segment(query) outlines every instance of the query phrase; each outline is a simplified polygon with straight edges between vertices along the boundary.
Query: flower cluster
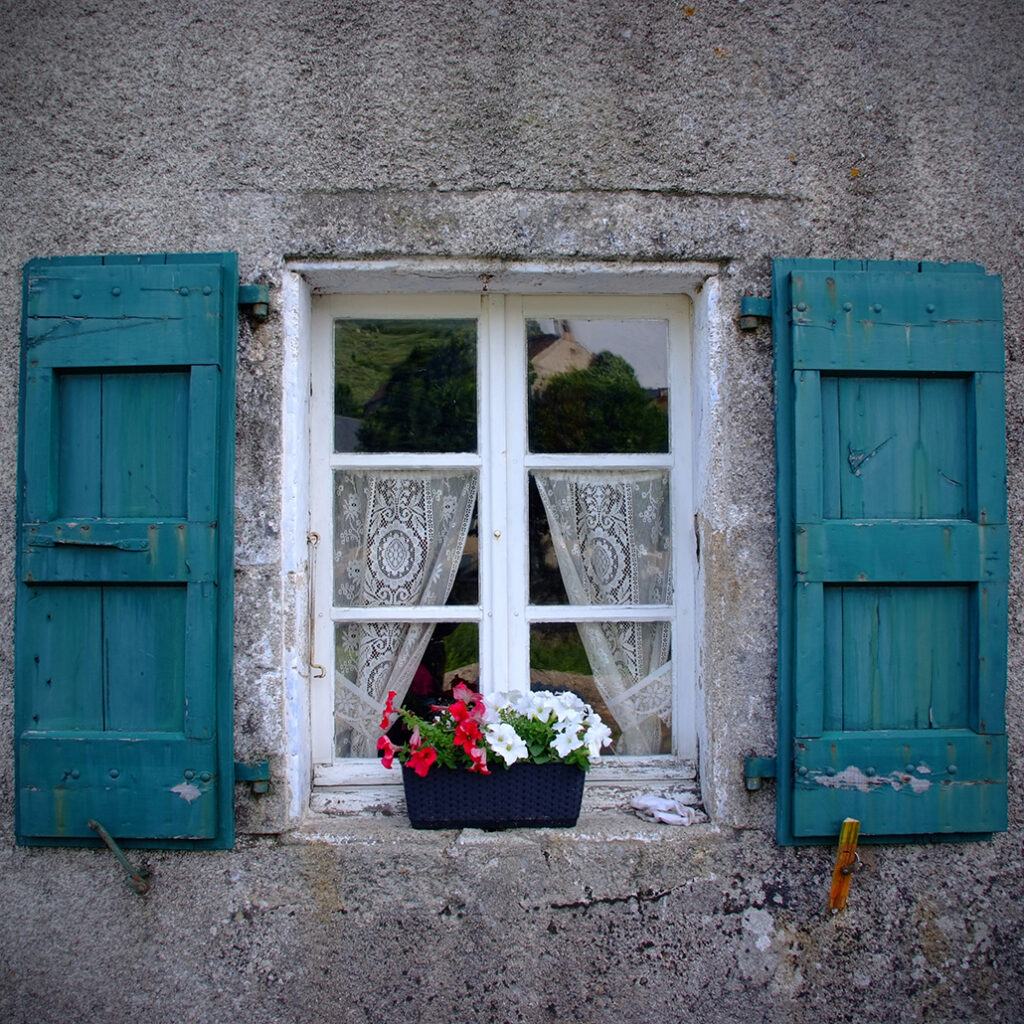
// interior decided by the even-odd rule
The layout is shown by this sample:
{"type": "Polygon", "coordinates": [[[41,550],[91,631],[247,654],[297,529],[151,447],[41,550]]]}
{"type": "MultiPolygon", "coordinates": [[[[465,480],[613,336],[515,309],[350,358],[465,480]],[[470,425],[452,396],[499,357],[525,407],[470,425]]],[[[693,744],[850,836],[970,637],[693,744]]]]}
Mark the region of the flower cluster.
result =
{"type": "Polygon", "coordinates": [[[481,696],[460,683],[453,688],[453,704],[434,707],[435,715],[428,721],[405,709],[394,709],[395,692],[389,693],[381,724],[383,734],[377,743],[385,767],[390,768],[396,758],[423,777],[435,763],[448,768],[463,768],[482,774],[490,774],[489,755],[509,766],[521,760],[542,764],[555,760],[587,769],[611,741],[611,732],[591,708],[572,692],[535,691],[526,693],[511,692],[497,695],[486,704],[481,696]],[[399,716],[411,733],[408,743],[398,746],[385,735],[399,716]]]}

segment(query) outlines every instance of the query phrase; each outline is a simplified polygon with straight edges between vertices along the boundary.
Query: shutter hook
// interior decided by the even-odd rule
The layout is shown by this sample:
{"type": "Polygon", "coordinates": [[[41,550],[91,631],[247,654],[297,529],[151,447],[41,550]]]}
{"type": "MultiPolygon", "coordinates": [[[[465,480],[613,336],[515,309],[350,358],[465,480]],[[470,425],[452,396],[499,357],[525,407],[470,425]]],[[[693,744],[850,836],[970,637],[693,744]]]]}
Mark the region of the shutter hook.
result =
{"type": "Polygon", "coordinates": [[[312,678],[325,678],[327,674],[325,668],[314,661],[315,645],[315,605],[316,583],[316,553],[320,540],[319,533],[310,530],[307,534],[307,543],[309,551],[309,587],[308,594],[309,608],[308,659],[309,666],[313,671],[312,678]]]}
{"type": "Polygon", "coordinates": [[[860,828],[859,820],[848,817],[843,821],[840,832],[836,859],[829,896],[828,908],[834,915],[845,907],[850,888],[853,873],[859,869],[860,856],[857,850],[860,828]]]}
{"type": "Polygon", "coordinates": [[[135,870],[108,831],[97,821],[90,819],[87,825],[97,833],[118,860],[128,876],[127,882],[138,895],[145,895],[150,889],[149,873],[145,869],[135,870]]]}

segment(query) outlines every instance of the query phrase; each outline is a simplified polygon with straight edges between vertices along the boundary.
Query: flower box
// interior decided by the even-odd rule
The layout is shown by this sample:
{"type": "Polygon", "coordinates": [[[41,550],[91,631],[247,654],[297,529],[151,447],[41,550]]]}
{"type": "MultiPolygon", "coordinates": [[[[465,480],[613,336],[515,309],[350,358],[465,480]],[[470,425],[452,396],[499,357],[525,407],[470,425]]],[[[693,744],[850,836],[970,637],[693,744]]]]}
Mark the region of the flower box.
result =
{"type": "Polygon", "coordinates": [[[586,772],[578,766],[559,762],[540,764],[522,761],[505,768],[497,766],[487,775],[456,769],[437,768],[422,776],[404,764],[402,770],[407,809],[412,827],[419,829],[475,828],[498,829],[521,827],[574,827],[579,815],[586,772]]]}

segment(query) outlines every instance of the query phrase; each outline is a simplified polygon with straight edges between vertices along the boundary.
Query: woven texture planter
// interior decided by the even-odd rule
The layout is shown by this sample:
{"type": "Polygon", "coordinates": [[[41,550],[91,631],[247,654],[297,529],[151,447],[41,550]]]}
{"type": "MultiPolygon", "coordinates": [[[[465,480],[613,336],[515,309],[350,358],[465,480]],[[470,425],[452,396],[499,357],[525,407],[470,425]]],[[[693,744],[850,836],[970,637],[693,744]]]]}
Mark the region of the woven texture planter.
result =
{"type": "Polygon", "coordinates": [[[521,827],[573,827],[579,815],[586,772],[577,767],[561,763],[537,764],[522,761],[506,769],[495,764],[490,775],[434,767],[422,778],[406,766],[402,768],[407,810],[413,829],[438,829],[468,827],[490,829],[521,827]]]}

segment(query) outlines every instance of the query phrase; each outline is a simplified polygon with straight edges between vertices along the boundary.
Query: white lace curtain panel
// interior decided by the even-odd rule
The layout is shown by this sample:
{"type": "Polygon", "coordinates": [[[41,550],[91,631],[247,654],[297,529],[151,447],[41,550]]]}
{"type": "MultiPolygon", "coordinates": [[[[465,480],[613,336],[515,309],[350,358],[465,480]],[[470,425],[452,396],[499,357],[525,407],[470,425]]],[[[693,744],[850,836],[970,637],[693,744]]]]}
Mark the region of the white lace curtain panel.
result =
{"type": "MultiPolygon", "coordinates": [[[[559,471],[535,472],[535,478],[544,506],[562,579],[571,603],[586,605],[662,604],[672,601],[671,548],[668,475],[660,471],[559,471]]],[[[661,723],[671,723],[670,625],[666,622],[625,622],[577,623],[598,689],[622,731],[616,743],[617,754],[659,753],[661,745],[661,723]]]]}
{"type": "MultiPolygon", "coordinates": [[[[355,471],[335,475],[334,589],[336,605],[352,607],[444,605],[453,584],[472,520],[477,494],[476,472],[438,471],[401,472],[355,471]]],[[[338,628],[335,680],[336,752],[341,756],[375,756],[381,712],[388,690],[394,690],[402,702],[430,639],[433,623],[349,623],[338,628]]]]}
{"type": "MultiPolygon", "coordinates": [[[[478,495],[476,472],[430,472],[352,471],[335,476],[334,603],[352,608],[444,604],[454,582],[478,495]]],[[[587,605],[662,604],[671,601],[671,553],[667,475],[661,471],[572,471],[536,472],[535,477],[546,512],[561,575],[571,603],[587,605]]],[[[657,753],[661,747],[661,723],[671,722],[670,628],[668,623],[623,621],[577,624],[599,690],[622,731],[615,748],[620,753],[657,753]]],[[[380,711],[389,689],[403,699],[432,634],[432,623],[349,623],[338,628],[335,686],[336,739],[338,756],[374,756],[379,732],[380,711]]]]}

